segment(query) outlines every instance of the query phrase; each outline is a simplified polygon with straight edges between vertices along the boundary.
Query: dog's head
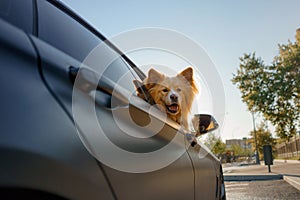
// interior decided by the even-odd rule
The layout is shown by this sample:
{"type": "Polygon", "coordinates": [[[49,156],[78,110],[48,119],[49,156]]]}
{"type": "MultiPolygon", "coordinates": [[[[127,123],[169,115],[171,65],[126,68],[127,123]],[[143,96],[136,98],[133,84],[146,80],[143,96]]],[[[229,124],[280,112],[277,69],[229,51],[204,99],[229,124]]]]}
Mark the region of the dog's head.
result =
{"type": "Polygon", "coordinates": [[[174,77],[168,77],[153,69],[149,69],[148,76],[144,81],[144,86],[149,92],[155,102],[161,110],[166,111],[170,115],[174,116],[181,115],[182,112],[186,114],[190,111],[191,107],[195,94],[198,91],[193,78],[193,67],[189,67],[179,73],[174,77]]]}

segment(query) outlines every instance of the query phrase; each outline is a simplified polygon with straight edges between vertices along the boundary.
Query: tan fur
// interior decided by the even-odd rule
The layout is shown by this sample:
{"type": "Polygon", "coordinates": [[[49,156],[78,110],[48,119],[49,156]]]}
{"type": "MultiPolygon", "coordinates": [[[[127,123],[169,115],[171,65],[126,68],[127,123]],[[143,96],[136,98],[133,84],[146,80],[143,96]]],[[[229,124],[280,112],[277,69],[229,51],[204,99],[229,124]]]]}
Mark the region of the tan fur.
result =
{"type": "MultiPolygon", "coordinates": [[[[148,91],[149,93],[160,110],[167,113],[168,117],[180,124],[186,129],[188,130],[188,116],[191,109],[194,98],[198,90],[193,77],[193,67],[188,67],[174,77],[169,77],[153,69],[149,70],[147,78],[142,83],[148,91]],[[170,105],[177,105],[175,110],[176,112],[175,114],[168,109],[170,105]],[[178,98],[177,103],[171,103],[170,95],[174,97],[178,98]]],[[[137,95],[143,98],[143,96],[140,92],[140,88],[137,87],[137,95]]]]}

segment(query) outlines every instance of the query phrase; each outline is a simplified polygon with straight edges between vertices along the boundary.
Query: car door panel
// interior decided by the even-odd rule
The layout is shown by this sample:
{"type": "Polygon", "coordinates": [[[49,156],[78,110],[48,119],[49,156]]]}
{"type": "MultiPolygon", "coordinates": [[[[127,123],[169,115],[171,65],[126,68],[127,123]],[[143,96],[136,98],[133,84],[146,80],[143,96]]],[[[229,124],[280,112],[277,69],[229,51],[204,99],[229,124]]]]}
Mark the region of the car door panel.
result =
{"type": "Polygon", "coordinates": [[[48,44],[36,37],[32,36],[31,37],[35,45],[38,50],[40,58],[41,58],[42,76],[50,91],[65,111],[67,111],[67,113],[71,118],[72,104],[72,93],[73,85],[70,81],[69,76],[69,66],[80,66],[80,62],[61,51],[48,44]],[[52,67],[54,66],[61,66],[59,67],[52,67]]]}
{"type": "Polygon", "coordinates": [[[191,148],[191,145],[188,149],[188,152],[190,156],[193,161],[195,177],[195,199],[217,199],[218,192],[218,188],[217,181],[218,183],[217,175],[219,171],[217,171],[217,163],[218,163],[217,159],[213,157],[209,152],[208,154],[209,150],[204,145],[199,142],[197,143],[200,143],[191,148]]]}

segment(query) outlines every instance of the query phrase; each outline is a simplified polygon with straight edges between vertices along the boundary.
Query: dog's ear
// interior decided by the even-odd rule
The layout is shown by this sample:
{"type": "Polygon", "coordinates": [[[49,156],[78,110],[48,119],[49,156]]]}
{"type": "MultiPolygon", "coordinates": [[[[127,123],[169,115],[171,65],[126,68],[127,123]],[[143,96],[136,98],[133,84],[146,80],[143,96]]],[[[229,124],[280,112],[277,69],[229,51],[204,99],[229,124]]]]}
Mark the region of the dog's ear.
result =
{"type": "Polygon", "coordinates": [[[194,80],[193,75],[193,67],[189,67],[187,68],[178,74],[177,76],[183,76],[189,83],[193,89],[193,91],[195,94],[198,93],[198,88],[194,80]]]}
{"type": "Polygon", "coordinates": [[[187,68],[178,74],[179,76],[183,76],[187,81],[191,83],[192,81],[193,83],[193,68],[191,67],[189,67],[187,68]]]}
{"type": "Polygon", "coordinates": [[[148,71],[147,84],[155,84],[163,80],[164,79],[164,75],[157,71],[152,68],[148,71]]]}

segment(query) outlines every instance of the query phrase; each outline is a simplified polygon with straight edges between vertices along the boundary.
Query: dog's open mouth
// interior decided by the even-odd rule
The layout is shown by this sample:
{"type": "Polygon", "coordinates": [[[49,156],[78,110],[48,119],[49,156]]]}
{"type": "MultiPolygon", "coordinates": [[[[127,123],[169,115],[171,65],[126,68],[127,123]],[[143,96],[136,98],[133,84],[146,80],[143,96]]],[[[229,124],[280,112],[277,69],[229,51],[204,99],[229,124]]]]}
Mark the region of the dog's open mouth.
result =
{"type": "Polygon", "coordinates": [[[168,111],[169,112],[173,114],[177,113],[179,111],[179,107],[178,104],[174,104],[176,103],[170,105],[166,105],[166,107],[168,111]]]}

